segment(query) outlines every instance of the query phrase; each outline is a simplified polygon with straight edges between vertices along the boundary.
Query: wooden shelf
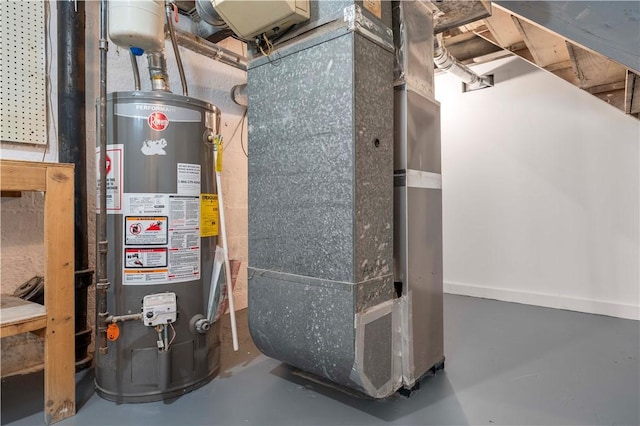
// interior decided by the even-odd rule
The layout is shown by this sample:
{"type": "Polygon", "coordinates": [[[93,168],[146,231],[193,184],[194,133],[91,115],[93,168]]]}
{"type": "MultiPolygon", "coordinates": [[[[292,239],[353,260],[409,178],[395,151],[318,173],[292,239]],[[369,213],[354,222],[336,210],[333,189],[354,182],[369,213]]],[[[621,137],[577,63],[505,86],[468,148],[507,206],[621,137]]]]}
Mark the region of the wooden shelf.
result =
{"type": "Polygon", "coordinates": [[[24,300],[17,297],[4,294],[0,296],[0,337],[6,337],[22,333],[40,330],[46,328],[47,322],[46,310],[44,306],[39,304],[24,300]]]}
{"type": "Polygon", "coordinates": [[[45,269],[44,277],[45,293],[45,307],[28,302],[21,303],[8,297],[2,297],[3,306],[0,312],[0,336],[5,337],[25,332],[41,330],[44,338],[44,411],[45,423],[50,424],[75,415],[76,409],[75,396],[74,263],[74,166],[68,164],[27,162],[0,160],[0,191],[39,191],[45,193],[44,222],[45,269]]]}

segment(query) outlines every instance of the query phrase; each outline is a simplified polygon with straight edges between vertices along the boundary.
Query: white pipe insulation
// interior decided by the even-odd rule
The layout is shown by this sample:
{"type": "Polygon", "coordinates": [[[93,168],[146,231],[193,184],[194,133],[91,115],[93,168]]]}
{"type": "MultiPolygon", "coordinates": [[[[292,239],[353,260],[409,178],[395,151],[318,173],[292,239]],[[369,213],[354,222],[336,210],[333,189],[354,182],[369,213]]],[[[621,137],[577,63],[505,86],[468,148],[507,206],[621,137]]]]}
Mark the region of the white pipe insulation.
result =
{"type": "Polygon", "coordinates": [[[455,58],[451,54],[444,45],[441,34],[440,34],[434,38],[434,62],[437,67],[454,75],[464,82],[469,90],[474,90],[493,86],[490,76],[480,76],[473,71],[468,67],[460,62],[455,58]]]}

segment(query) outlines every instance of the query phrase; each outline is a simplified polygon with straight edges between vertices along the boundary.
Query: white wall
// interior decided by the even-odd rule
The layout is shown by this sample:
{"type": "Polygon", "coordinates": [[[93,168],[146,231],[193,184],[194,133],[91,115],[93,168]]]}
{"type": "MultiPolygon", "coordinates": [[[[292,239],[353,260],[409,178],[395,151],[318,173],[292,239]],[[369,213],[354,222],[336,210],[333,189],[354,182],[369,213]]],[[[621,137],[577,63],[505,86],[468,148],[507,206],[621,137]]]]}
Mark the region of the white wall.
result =
{"type": "Polygon", "coordinates": [[[442,105],[442,144],[445,292],[629,318],[640,319],[640,173],[640,122],[558,78],[517,58],[509,58],[473,67],[476,71],[495,75],[495,87],[475,92],[461,93],[460,83],[450,75],[443,74],[436,77],[436,96],[442,105]]]}

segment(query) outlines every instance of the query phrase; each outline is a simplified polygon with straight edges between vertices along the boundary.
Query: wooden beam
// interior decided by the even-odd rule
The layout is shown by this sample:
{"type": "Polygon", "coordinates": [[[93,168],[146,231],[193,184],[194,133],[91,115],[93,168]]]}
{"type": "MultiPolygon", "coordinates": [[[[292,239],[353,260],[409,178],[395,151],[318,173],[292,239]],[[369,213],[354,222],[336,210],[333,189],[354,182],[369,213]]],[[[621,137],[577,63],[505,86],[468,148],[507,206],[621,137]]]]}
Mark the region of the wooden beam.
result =
{"type": "Polygon", "coordinates": [[[24,190],[31,191],[44,191],[46,188],[46,167],[47,163],[19,162],[7,160],[0,160],[0,185],[2,190],[9,191],[20,191],[24,190]]]}
{"type": "Polygon", "coordinates": [[[549,65],[544,67],[547,71],[553,72],[569,68],[572,68],[572,62],[569,60],[565,60],[567,61],[564,61],[549,65]]]}
{"type": "Polygon", "coordinates": [[[625,81],[625,94],[624,111],[628,114],[635,114],[640,113],[640,76],[636,74],[631,70],[627,70],[627,73],[625,81]]]}
{"type": "Polygon", "coordinates": [[[596,94],[617,91],[623,89],[625,89],[626,81],[621,81],[595,86],[584,89],[588,92],[595,95],[596,94]]]}
{"type": "Polygon", "coordinates": [[[593,96],[595,96],[624,112],[624,107],[625,93],[624,89],[615,91],[598,93],[593,96]]]}
{"type": "Polygon", "coordinates": [[[626,80],[626,68],[619,64],[601,55],[582,48],[570,42],[565,42],[573,65],[576,76],[579,80],[580,87],[584,89],[620,82],[626,80]]]}
{"type": "Polygon", "coordinates": [[[47,310],[47,323],[44,354],[45,374],[44,392],[45,402],[45,423],[50,424],[74,415],[76,410],[75,399],[75,363],[74,306],[74,176],[72,168],[51,167],[46,170],[45,214],[44,221],[45,265],[45,306],[47,310]]]}
{"type": "Polygon", "coordinates": [[[36,317],[29,318],[17,323],[4,325],[0,329],[0,338],[7,337],[23,333],[35,331],[40,330],[46,327],[47,321],[46,314],[36,317]]]}
{"type": "Polygon", "coordinates": [[[493,7],[492,10],[492,15],[484,20],[485,24],[494,38],[501,47],[507,47],[523,41],[522,38],[512,19],[511,14],[501,9],[493,7]]]}
{"type": "Polygon", "coordinates": [[[513,44],[506,47],[504,48],[506,49],[515,53],[515,52],[523,50],[528,50],[528,48],[525,42],[523,41],[513,44]]]}
{"type": "Polygon", "coordinates": [[[514,16],[513,20],[517,28],[520,32],[524,41],[534,58],[537,65],[544,68],[553,64],[564,62],[570,60],[564,39],[537,26],[531,24],[514,16]]]}

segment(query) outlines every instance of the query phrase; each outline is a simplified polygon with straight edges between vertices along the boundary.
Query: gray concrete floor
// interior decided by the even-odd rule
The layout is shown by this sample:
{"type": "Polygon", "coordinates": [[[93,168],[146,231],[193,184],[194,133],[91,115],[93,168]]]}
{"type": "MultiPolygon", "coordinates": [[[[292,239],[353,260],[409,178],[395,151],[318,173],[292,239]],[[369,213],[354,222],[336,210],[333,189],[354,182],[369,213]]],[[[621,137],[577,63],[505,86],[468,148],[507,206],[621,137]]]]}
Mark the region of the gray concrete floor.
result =
{"type": "MultiPolygon", "coordinates": [[[[639,322],[467,297],[445,295],[445,351],[447,359],[445,371],[423,381],[421,388],[408,398],[398,395],[383,401],[360,399],[303,379],[287,366],[258,354],[246,331],[246,315],[241,315],[241,352],[223,354],[222,374],[205,387],[171,401],[145,404],[114,405],[93,394],[91,370],[78,376],[78,415],[57,424],[64,425],[415,425],[516,424],[539,425],[597,424],[636,425],[640,424],[640,331],[639,322]]],[[[2,423],[16,426],[43,424],[41,376],[2,380],[2,423]]]]}

